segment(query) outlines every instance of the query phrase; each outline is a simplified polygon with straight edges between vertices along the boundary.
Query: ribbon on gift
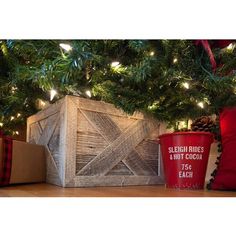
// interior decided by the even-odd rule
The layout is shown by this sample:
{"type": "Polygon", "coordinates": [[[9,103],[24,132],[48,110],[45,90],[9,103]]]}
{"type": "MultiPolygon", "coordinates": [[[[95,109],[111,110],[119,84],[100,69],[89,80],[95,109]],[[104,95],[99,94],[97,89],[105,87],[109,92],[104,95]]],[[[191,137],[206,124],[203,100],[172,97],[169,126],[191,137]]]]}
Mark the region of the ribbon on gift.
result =
{"type": "Polygon", "coordinates": [[[2,131],[0,131],[0,138],[2,138],[2,168],[0,171],[0,186],[5,186],[9,184],[10,182],[11,173],[12,161],[12,155],[13,143],[13,139],[9,137],[5,136],[4,136],[2,131]]]}

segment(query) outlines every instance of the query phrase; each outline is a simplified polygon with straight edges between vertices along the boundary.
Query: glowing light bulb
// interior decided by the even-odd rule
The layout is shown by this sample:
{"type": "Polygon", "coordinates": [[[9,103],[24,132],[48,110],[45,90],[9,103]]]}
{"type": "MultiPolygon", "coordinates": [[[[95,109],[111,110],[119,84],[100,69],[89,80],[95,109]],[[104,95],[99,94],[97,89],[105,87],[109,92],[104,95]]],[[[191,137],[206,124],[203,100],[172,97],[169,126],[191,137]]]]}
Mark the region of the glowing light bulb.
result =
{"type": "Polygon", "coordinates": [[[231,43],[227,46],[227,50],[232,50],[234,47],[235,46],[231,43]]]}
{"type": "Polygon", "coordinates": [[[184,88],[189,89],[189,83],[185,82],[182,84],[184,88]]]}
{"type": "Polygon", "coordinates": [[[178,59],[176,58],[175,59],[174,57],[173,62],[175,65],[178,61],[178,59]]]}
{"type": "Polygon", "coordinates": [[[50,92],[50,100],[51,102],[57,93],[57,91],[53,89],[51,89],[50,92]]]}
{"type": "Polygon", "coordinates": [[[187,122],[185,121],[179,121],[178,128],[181,129],[187,128],[187,122]]]}
{"type": "Polygon", "coordinates": [[[17,113],[17,118],[18,118],[22,115],[20,113],[17,113]]]}
{"type": "Polygon", "coordinates": [[[111,63],[111,67],[119,67],[120,66],[120,62],[116,61],[115,61],[111,63]]]}
{"type": "Polygon", "coordinates": [[[19,135],[19,131],[15,131],[15,134],[18,135],[19,135]]]}
{"type": "Polygon", "coordinates": [[[16,86],[12,86],[11,88],[11,92],[13,95],[18,88],[16,86]]]}
{"type": "Polygon", "coordinates": [[[59,46],[68,52],[72,50],[72,47],[68,44],[60,43],[59,46]]]}
{"type": "Polygon", "coordinates": [[[42,100],[40,100],[40,106],[43,107],[46,105],[46,104],[47,103],[42,100]]]}
{"type": "Polygon", "coordinates": [[[154,51],[151,51],[150,54],[150,56],[154,56],[155,52],[154,54],[154,51]]]}
{"type": "Polygon", "coordinates": [[[1,122],[0,123],[0,127],[3,127],[4,124],[1,122]]]}
{"type": "Polygon", "coordinates": [[[89,97],[93,96],[92,95],[90,90],[88,90],[84,93],[89,97]]]}
{"type": "Polygon", "coordinates": [[[197,105],[201,108],[202,108],[203,110],[204,106],[203,102],[199,102],[197,105]]]}
{"type": "Polygon", "coordinates": [[[15,119],[14,118],[16,117],[12,116],[10,118],[11,121],[15,119]]]}

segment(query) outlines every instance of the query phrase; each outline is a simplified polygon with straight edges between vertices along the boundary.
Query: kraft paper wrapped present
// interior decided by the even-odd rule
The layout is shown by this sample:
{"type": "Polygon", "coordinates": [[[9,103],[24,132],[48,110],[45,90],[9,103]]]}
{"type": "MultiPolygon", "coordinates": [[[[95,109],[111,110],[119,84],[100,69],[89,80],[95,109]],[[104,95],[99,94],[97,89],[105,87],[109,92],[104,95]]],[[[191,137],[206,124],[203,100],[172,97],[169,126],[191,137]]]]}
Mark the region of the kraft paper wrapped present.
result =
{"type": "Polygon", "coordinates": [[[31,183],[41,182],[45,182],[46,170],[45,148],[42,146],[34,144],[30,144],[25,142],[13,140],[11,138],[7,137],[1,135],[0,140],[0,186],[6,186],[10,184],[31,183]]]}

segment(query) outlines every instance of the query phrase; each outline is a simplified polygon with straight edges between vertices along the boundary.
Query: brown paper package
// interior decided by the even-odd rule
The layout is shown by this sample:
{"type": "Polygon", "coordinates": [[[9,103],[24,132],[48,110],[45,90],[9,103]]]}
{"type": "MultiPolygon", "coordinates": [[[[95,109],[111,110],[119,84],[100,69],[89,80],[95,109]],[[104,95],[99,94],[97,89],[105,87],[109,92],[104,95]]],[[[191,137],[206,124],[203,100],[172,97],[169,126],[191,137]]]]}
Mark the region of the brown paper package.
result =
{"type": "MultiPolygon", "coordinates": [[[[46,172],[45,147],[39,145],[31,144],[25,142],[13,140],[12,166],[11,173],[10,184],[24,183],[28,183],[45,182],[46,172]]],[[[2,156],[2,140],[0,137],[0,170],[2,170],[2,161],[3,163],[2,156]]]]}

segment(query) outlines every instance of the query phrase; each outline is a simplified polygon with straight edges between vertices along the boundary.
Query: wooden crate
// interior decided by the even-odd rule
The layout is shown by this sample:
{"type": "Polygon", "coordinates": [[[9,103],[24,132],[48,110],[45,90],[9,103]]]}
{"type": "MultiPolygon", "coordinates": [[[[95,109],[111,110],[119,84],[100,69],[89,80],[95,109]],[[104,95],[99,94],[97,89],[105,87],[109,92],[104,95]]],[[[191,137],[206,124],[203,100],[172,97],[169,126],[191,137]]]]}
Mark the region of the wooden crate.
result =
{"type": "Polygon", "coordinates": [[[128,116],[127,114],[111,105],[103,102],[71,96],[67,96],[54,104],[28,118],[27,123],[27,142],[45,145],[47,152],[47,182],[65,187],[106,186],[144,185],[163,184],[163,175],[161,159],[159,153],[159,145],[156,141],[160,131],[160,123],[155,120],[146,117],[140,113],[136,113],[132,116],[128,116]]]}

